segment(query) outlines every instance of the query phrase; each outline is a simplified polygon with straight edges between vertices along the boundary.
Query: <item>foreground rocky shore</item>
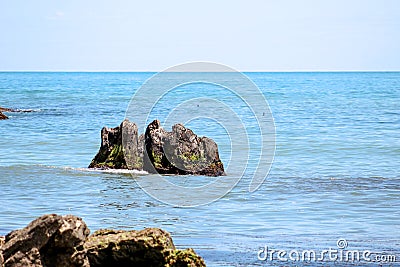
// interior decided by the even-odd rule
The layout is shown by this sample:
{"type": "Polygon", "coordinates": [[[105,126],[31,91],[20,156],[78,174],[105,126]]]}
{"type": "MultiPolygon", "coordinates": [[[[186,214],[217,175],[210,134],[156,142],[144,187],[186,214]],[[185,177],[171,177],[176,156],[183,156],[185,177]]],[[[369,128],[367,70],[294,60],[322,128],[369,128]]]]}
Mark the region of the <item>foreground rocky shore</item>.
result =
{"type": "Polygon", "coordinates": [[[207,137],[199,137],[191,130],[185,127],[181,124],[175,124],[172,128],[171,133],[161,128],[160,121],[155,120],[148,125],[145,134],[138,135],[138,129],[135,123],[125,119],[120,126],[113,128],[104,127],[101,131],[101,146],[99,151],[90,164],[88,168],[113,169],[131,169],[142,170],[152,173],[183,175],[197,175],[218,176],[225,175],[224,167],[219,157],[218,146],[213,140],[207,137]]]}
{"type": "Polygon", "coordinates": [[[52,266],[59,267],[80,266],[84,267],[109,266],[150,266],[179,267],[188,266],[192,267],[205,266],[204,260],[191,249],[181,250],[176,249],[169,233],[161,229],[155,228],[149,228],[139,231],[105,230],[96,231],[91,235],[84,221],[80,218],[72,215],[62,216],[54,214],[49,214],[38,218],[22,229],[13,231],[4,237],[0,237],[0,267],[11,267],[24,266],[31,267],[52,266]]]}

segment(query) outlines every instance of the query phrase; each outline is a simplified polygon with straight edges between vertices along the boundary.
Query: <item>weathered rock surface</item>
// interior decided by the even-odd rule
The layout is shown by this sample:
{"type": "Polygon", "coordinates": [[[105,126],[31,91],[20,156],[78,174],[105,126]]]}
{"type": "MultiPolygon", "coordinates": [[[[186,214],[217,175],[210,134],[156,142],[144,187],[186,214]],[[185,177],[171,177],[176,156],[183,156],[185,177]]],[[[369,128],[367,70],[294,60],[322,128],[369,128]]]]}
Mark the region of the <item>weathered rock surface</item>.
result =
{"type": "Polygon", "coordinates": [[[7,112],[12,111],[9,109],[0,107],[0,120],[4,120],[9,118],[1,112],[5,112],[3,111],[7,112]]]}
{"type": "Polygon", "coordinates": [[[167,263],[167,259],[175,249],[174,245],[170,236],[168,233],[160,229],[154,228],[150,228],[140,231],[123,231],[101,230],[96,232],[88,238],[84,246],[92,266],[102,267],[109,266],[165,266],[167,263]]]}
{"type": "Polygon", "coordinates": [[[4,120],[9,118],[0,111],[0,120],[4,120]]]}
{"type": "Polygon", "coordinates": [[[177,124],[172,127],[172,132],[168,132],[161,128],[159,120],[155,120],[146,128],[145,139],[146,152],[148,156],[144,158],[144,170],[151,172],[156,172],[164,174],[190,174],[214,176],[218,176],[225,175],[224,168],[219,156],[217,144],[211,139],[206,137],[199,137],[191,130],[186,128],[181,124],[177,124]]]}
{"type": "Polygon", "coordinates": [[[15,110],[7,108],[0,107],[0,112],[14,112],[15,110]]]}
{"type": "Polygon", "coordinates": [[[151,173],[170,174],[179,174],[183,175],[190,174],[197,175],[218,176],[225,175],[223,164],[219,158],[218,147],[216,143],[211,139],[206,137],[199,137],[181,124],[173,125],[171,133],[160,127],[160,122],[156,120],[149,124],[144,135],[138,136],[138,130],[136,125],[125,119],[118,128],[108,128],[104,127],[101,132],[102,143],[98,153],[89,165],[89,168],[116,169],[129,169],[144,170],[151,173]]]}
{"type": "Polygon", "coordinates": [[[35,220],[23,229],[11,232],[4,238],[0,238],[0,267],[8,267],[25,266],[29,267],[70,266],[94,267],[99,266],[153,266],[176,267],[186,266],[199,267],[206,266],[203,259],[191,249],[183,250],[176,250],[172,240],[168,232],[157,228],[149,228],[139,231],[100,230],[89,236],[89,231],[85,223],[79,218],[71,215],[63,216],[52,214],[43,216],[35,220]]]}
{"type": "Polygon", "coordinates": [[[6,267],[11,266],[89,266],[86,256],[79,248],[82,247],[84,242],[89,234],[89,231],[85,223],[80,218],[73,216],[61,216],[54,214],[40,217],[32,222],[25,228],[11,232],[5,237],[4,244],[0,250],[6,267]]]}
{"type": "Polygon", "coordinates": [[[88,168],[115,169],[134,169],[141,170],[143,165],[143,146],[144,136],[138,137],[138,130],[136,124],[132,123],[128,120],[124,120],[121,125],[115,128],[110,128],[104,127],[101,131],[101,146],[99,151],[90,164],[88,168]],[[125,146],[123,146],[123,141],[124,139],[125,146]],[[125,154],[123,153],[125,148],[125,154]]]}

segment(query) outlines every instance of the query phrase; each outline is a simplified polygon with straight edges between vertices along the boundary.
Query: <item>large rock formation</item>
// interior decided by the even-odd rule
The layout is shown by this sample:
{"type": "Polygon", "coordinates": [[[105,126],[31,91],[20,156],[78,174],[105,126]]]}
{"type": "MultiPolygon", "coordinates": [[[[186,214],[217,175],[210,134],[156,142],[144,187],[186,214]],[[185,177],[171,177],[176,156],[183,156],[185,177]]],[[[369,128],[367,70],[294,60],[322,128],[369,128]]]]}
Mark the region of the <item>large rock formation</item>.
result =
{"type": "Polygon", "coordinates": [[[71,215],[63,216],[52,214],[43,216],[35,220],[23,229],[11,232],[4,238],[0,237],[0,267],[14,267],[21,266],[32,267],[51,266],[60,267],[79,266],[83,267],[120,266],[150,266],[181,267],[185,266],[200,267],[205,266],[204,260],[191,249],[183,250],[176,250],[169,233],[157,228],[150,228],[139,231],[100,230],[89,236],[89,231],[85,223],[79,218],[71,215]]]}
{"type": "Polygon", "coordinates": [[[125,119],[118,128],[108,128],[104,127],[101,132],[102,143],[98,153],[89,165],[89,168],[114,169],[129,169],[144,170],[151,173],[170,174],[186,174],[216,176],[225,175],[223,164],[219,158],[218,147],[216,143],[211,139],[206,137],[199,137],[181,124],[174,125],[171,132],[166,131],[160,126],[160,122],[156,120],[149,124],[144,135],[138,136],[137,126],[125,119]]]}

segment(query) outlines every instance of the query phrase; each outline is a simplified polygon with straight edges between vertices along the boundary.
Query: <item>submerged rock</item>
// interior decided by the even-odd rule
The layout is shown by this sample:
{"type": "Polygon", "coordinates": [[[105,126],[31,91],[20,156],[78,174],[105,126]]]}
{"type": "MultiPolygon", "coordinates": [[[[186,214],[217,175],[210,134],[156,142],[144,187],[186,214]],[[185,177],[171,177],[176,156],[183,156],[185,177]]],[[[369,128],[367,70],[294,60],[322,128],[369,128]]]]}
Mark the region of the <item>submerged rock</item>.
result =
{"type": "Polygon", "coordinates": [[[88,168],[117,169],[129,169],[144,170],[151,173],[170,174],[190,174],[197,175],[218,176],[225,175],[223,164],[219,158],[218,147],[216,143],[211,139],[206,137],[199,137],[191,130],[185,127],[181,124],[174,125],[171,132],[166,131],[160,126],[160,122],[156,120],[149,124],[144,135],[138,136],[138,130],[136,124],[132,123],[127,119],[122,122],[120,126],[115,128],[108,128],[104,127],[101,132],[101,138],[102,140],[100,150],[90,164],[88,168]]]}
{"type": "Polygon", "coordinates": [[[176,267],[186,266],[199,267],[206,266],[203,259],[191,249],[183,250],[176,250],[169,233],[157,228],[149,228],[139,231],[100,230],[89,236],[89,230],[84,222],[79,218],[71,215],[61,216],[54,214],[50,214],[41,217],[33,221],[25,228],[11,232],[4,238],[0,237],[0,267],[13,267],[22,266],[27,267],[56,266],[74,267],[117,266],[153,266],[176,267]]]}

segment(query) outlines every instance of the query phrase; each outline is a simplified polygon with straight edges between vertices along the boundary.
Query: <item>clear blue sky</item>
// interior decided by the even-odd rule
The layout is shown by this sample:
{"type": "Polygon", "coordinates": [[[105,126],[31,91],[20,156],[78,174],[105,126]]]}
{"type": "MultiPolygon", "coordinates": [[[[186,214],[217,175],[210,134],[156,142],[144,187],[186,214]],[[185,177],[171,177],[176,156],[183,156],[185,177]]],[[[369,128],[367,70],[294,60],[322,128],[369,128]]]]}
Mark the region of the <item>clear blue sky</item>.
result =
{"type": "Polygon", "coordinates": [[[0,4],[0,70],[43,70],[98,71],[102,70],[117,71],[158,71],[173,65],[190,61],[209,61],[223,63],[243,71],[376,70],[400,70],[400,1],[396,0],[229,0],[188,0],[148,1],[112,0],[108,1],[94,0],[39,0],[35,1],[15,0],[10,1],[2,0],[0,4]]]}

